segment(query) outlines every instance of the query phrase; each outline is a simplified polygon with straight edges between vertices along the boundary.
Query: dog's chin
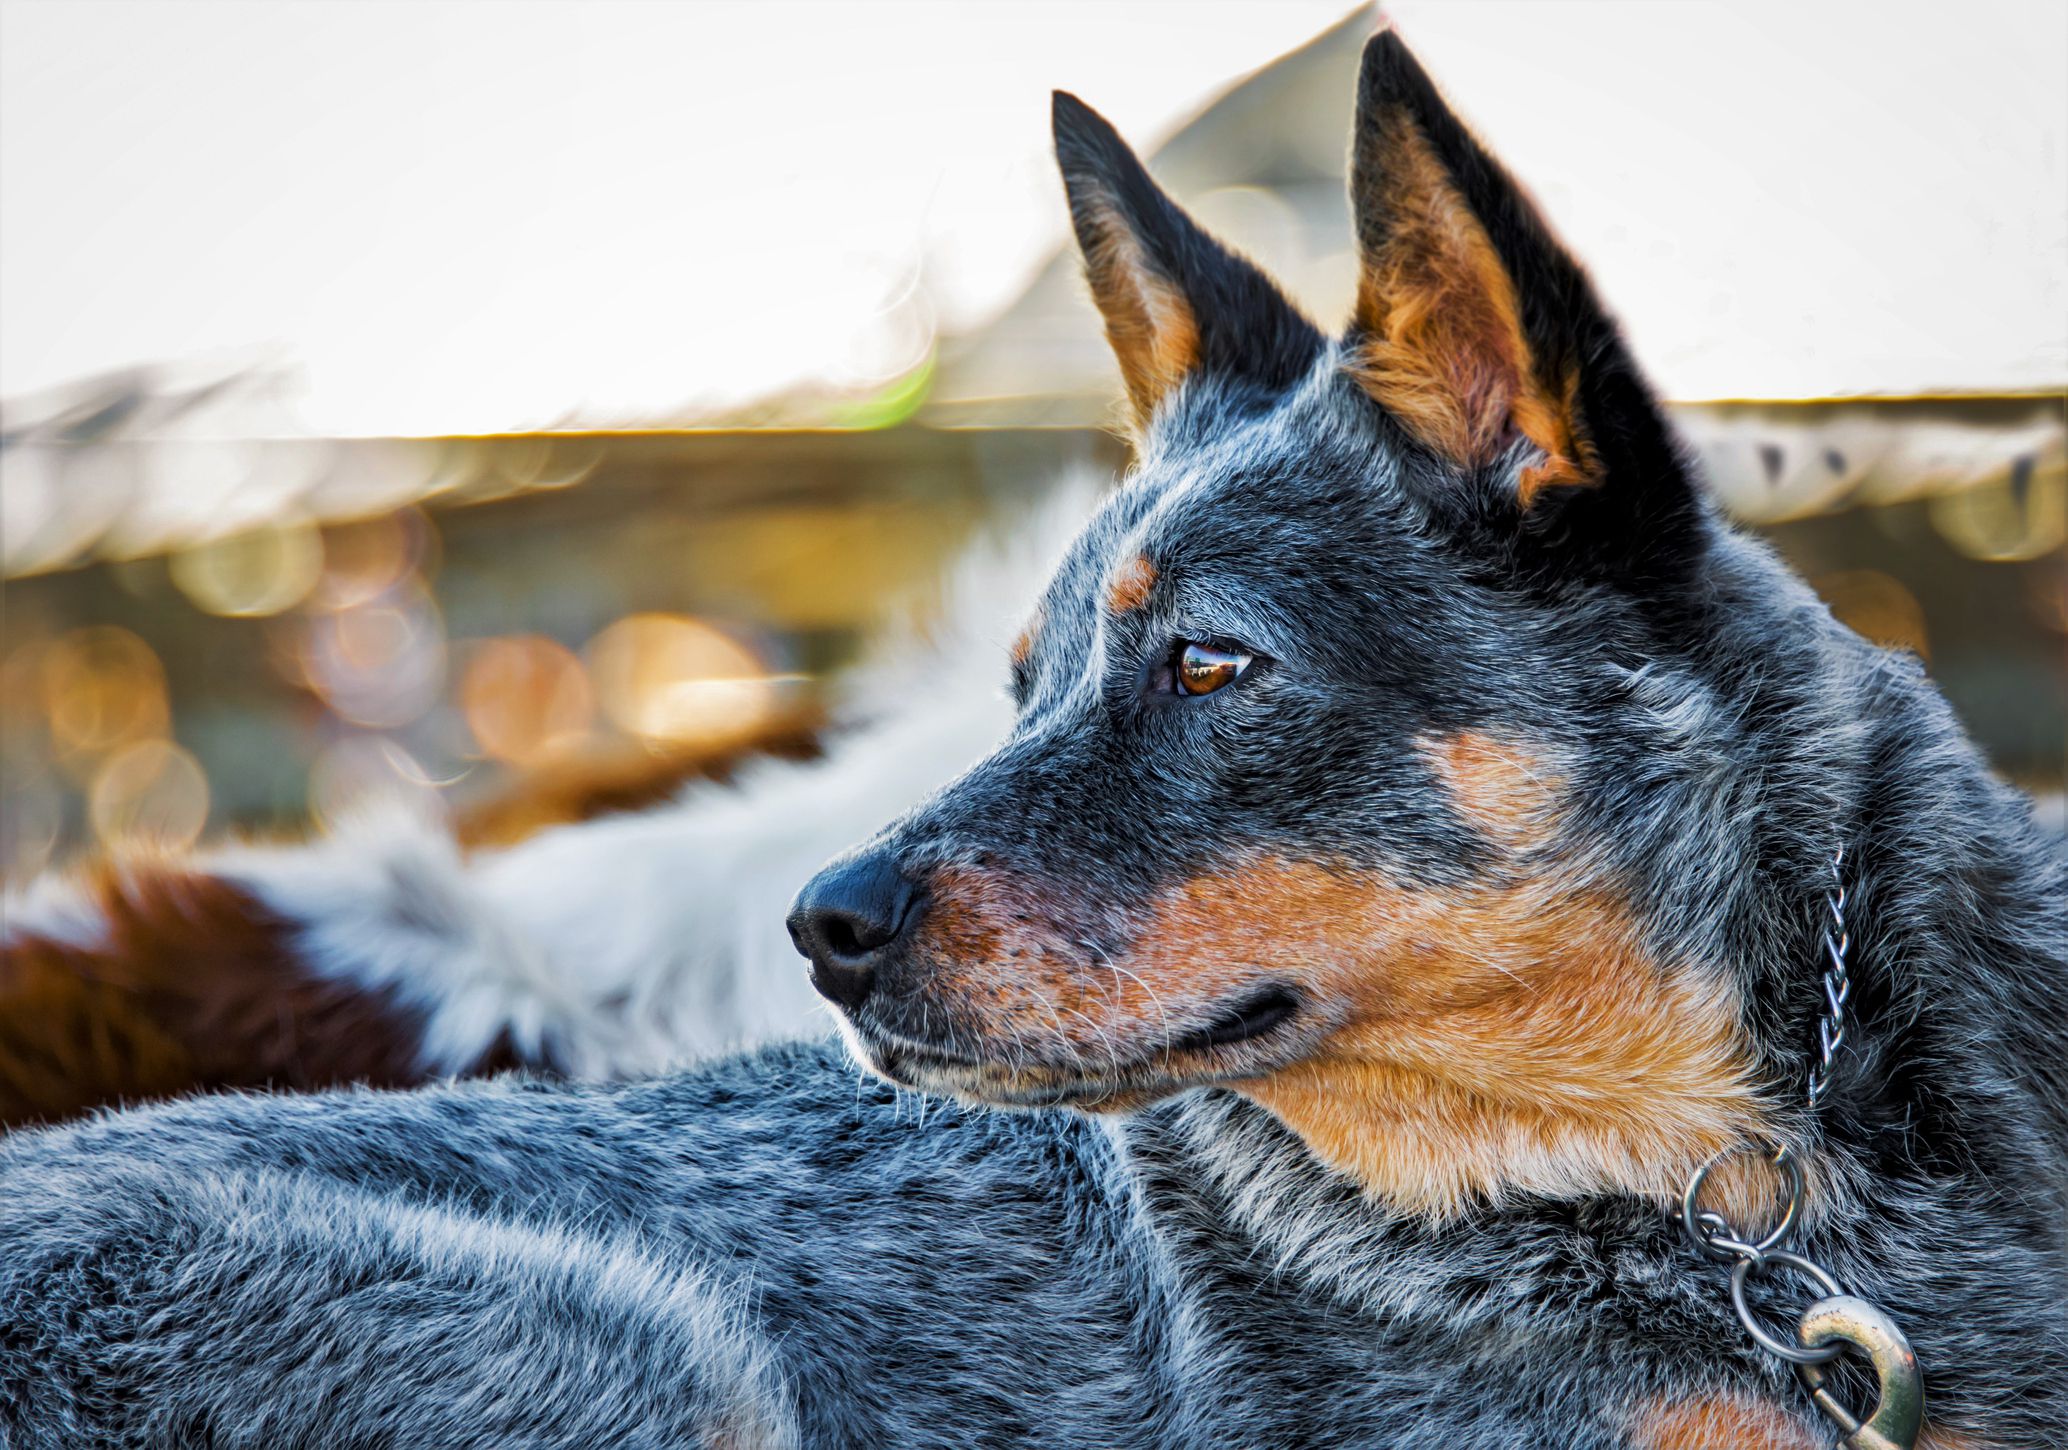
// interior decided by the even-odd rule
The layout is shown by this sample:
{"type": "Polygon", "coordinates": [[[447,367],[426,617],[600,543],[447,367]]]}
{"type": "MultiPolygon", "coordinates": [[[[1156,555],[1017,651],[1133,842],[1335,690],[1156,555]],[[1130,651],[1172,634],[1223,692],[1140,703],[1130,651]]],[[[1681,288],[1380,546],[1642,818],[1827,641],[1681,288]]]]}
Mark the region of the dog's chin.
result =
{"type": "Polygon", "coordinates": [[[983,1039],[952,1044],[916,1039],[868,1022],[843,1021],[851,1045],[867,1070],[900,1087],[993,1108],[1032,1110],[1063,1108],[1092,1113],[1126,1113],[1194,1088],[1261,1078],[1304,1055],[1317,1033],[1303,1018],[1299,1000],[1290,990],[1271,986],[1232,1003],[1193,1030],[1143,1044],[1138,1057],[1102,1052],[1095,1058],[1056,1059],[1016,1041],[983,1039]]]}

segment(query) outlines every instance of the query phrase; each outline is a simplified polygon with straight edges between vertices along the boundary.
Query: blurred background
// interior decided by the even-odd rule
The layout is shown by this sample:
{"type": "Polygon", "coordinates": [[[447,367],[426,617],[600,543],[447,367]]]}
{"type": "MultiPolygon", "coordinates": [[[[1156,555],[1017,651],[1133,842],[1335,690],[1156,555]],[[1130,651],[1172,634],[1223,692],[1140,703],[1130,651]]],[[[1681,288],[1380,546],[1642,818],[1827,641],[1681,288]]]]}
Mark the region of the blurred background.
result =
{"type": "MultiPolygon", "coordinates": [[[[449,800],[477,841],[513,838],[555,811],[640,803],[672,771],[715,768],[744,746],[807,749],[831,679],[887,621],[923,613],[942,569],[975,532],[1039,500],[1063,475],[1121,468],[1116,376],[1076,272],[1047,147],[1048,90],[1073,89],[1111,117],[1206,224],[1259,259],[1330,325],[1346,314],[1353,272],[1342,180],[1357,52],[1374,16],[1325,3],[627,4],[0,0],[0,871],[16,879],[88,847],[299,827],[377,789],[449,800]]],[[[1777,544],[1856,629],[1919,653],[2007,776],[2057,794],[2068,762],[2068,7],[2053,2],[1655,4],[1400,0],[1387,12],[1596,273],[1729,510],[1777,544]]]]}

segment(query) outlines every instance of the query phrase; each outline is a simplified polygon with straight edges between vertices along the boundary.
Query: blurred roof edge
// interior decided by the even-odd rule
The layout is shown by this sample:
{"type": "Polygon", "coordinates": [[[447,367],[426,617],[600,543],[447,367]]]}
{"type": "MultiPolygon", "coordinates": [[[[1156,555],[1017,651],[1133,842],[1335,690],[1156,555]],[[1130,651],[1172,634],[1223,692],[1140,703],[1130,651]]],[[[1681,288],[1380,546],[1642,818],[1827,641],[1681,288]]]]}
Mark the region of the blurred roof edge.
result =
{"type": "MultiPolygon", "coordinates": [[[[606,467],[664,462],[671,486],[696,494],[720,491],[742,456],[790,449],[822,493],[887,451],[925,457],[957,435],[1000,434],[1038,435],[1102,436],[1108,431],[1072,405],[1090,400],[1053,399],[1056,412],[1044,418],[1014,407],[1008,419],[936,412],[892,426],[733,426],[546,430],[516,434],[348,439],[277,438],[199,439],[136,437],[121,431],[17,431],[0,446],[0,574],[18,578],[101,559],[143,558],[266,527],[335,524],[415,504],[441,509],[571,488],[606,467]]],[[[2068,482],[2068,395],[2030,394],[1668,405],[1721,502],[1737,519],[1760,524],[1909,499],[1997,490],[2050,538],[2068,482]]]]}

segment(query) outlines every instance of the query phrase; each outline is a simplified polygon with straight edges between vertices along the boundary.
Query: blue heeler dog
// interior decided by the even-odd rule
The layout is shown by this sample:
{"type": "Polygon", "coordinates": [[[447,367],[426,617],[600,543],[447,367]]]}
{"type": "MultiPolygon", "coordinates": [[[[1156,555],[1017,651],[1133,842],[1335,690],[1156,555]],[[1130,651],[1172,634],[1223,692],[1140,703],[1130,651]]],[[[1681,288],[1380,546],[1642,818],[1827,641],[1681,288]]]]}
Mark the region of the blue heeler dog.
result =
{"type": "MultiPolygon", "coordinates": [[[[117,1114],[0,1146],[0,1441],[30,1446],[1828,1446],[1840,1432],[1739,1325],[1720,1267],[1685,1242],[1677,1208],[1690,1173],[1734,1148],[1787,1150],[1804,1186],[1793,1248],[1908,1331],[1926,1382],[1925,1445],[2068,1445],[2068,974],[2063,863],[1913,664],[1841,629],[1764,548],[1730,531],[1703,497],[1591,286],[1391,34],[1370,44],[1354,138],[1353,207],[1363,264],[1354,319],[1324,337],[1253,267],[1201,233],[1098,116],[1058,96],[1055,143],[1095,294],[1141,431],[1134,473],[1085,529],[1013,658],[1011,737],[988,760],[806,885],[791,922],[874,1080],[826,1045],[782,1048],[633,1087],[585,1088],[506,1079],[404,1093],[221,1097],[117,1114]],[[1814,1110],[1803,1092],[1827,1020],[1825,903],[1836,852],[1850,934],[1846,1036],[1814,1110]]],[[[1711,1245],[1770,1210],[1780,1175],[1730,1155],[1700,1199],[1711,1245]]],[[[1780,1330],[1821,1290],[1779,1260],[1745,1259],[1752,1313],[1780,1330]]],[[[1841,1381],[1837,1400],[1865,1411],[1877,1388],[1841,1381]]]]}

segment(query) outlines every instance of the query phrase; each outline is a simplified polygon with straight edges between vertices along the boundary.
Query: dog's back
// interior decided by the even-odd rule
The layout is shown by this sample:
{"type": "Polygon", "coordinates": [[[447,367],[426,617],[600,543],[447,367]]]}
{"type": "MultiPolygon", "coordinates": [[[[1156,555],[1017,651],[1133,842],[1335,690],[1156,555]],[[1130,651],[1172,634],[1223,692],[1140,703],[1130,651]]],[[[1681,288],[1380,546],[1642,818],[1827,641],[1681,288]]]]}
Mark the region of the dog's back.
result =
{"type": "MultiPolygon", "coordinates": [[[[505,1080],[416,1093],[201,1099],[13,1139],[0,1152],[9,1206],[0,1223],[0,1419],[23,1449],[101,1444],[546,1445],[1169,1445],[1476,1447],[1693,1444],[1640,1438],[1694,1388],[1684,1343],[1632,1341],[1591,1257],[1606,1233],[1619,1240],[1617,1273],[1636,1282],[1679,1277],[1681,1249],[1656,1216],[1632,1204],[1580,1224],[1551,1209],[1484,1232],[1345,1218],[1345,1190],[1263,1113],[1233,1100],[1206,1099],[1111,1128],[1079,1116],[974,1113],[863,1085],[831,1048],[797,1045],[651,1085],[546,1091],[505,1080]]],[[[1702,1412],[1782,1446],[1811,1445],[1799,1415],[1710,1389],[1702,1412]]],[[[1727,1344],[1728,1312],[1689,1302],[1675,1332],[1727,1344]]]]}

